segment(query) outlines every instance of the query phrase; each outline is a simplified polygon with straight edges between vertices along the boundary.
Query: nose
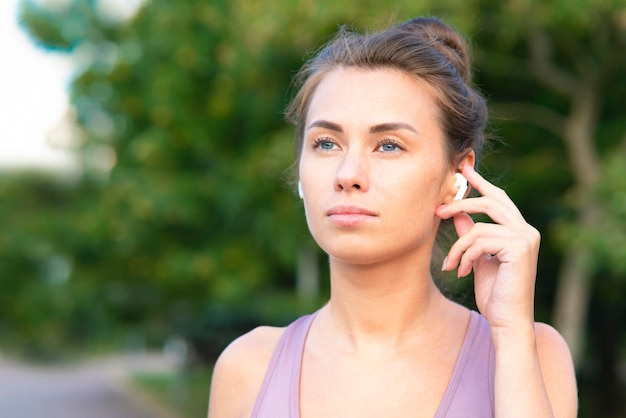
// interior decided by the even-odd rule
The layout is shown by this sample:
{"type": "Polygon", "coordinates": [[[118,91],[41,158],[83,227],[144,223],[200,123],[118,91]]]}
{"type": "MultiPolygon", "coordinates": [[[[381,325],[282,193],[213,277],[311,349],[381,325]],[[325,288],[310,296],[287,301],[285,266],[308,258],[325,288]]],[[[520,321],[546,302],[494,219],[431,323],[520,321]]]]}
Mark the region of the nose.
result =
{"type": "Polygon", "coordinates": [[[336,191],[355,191],[353,190],[367,191],[369,187],[369,159],[356,150],[353,151],[346,153],[342,159],[336,173],[335,188],[336,191]]]}

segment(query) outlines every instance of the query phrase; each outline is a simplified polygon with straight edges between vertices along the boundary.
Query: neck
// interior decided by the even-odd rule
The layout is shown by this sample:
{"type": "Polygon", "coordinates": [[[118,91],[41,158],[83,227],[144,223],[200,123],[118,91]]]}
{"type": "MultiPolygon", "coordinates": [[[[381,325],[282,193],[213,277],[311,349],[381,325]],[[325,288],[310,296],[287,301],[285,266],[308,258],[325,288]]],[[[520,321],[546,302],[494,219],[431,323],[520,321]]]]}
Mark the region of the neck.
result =
{"type": "Polygon", "coordinates": [[[381,345],[388,347],[398,347],[406,340],[428,331],[441,317],[444,304],[449,303],[434,284],[430,274],[429,261],[420,263],[411,257],[401,260],[395,260],[391,263],[363,266],[348,265],[336,260],[331,260],[331,297],[328,310],[334,329],[346,338],[346,342],[354,349],[364,346],[381,345]]]}

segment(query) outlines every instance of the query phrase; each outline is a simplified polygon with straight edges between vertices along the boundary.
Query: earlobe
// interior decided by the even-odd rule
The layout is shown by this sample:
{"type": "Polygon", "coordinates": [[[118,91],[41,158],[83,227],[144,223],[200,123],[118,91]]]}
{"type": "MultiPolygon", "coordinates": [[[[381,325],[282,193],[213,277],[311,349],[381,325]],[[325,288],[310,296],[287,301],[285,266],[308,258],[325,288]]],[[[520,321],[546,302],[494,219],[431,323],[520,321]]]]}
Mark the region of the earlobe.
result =
{"type": "Polygon", "coordinates": [[[456,178],[454,186],[457,190],[456,194],[454,198],[454,201],[458,201],[463,199],[464,198],[468,188],[468,183],[465,177],[460,173],[455,173],[455,178],[456,178]]]}

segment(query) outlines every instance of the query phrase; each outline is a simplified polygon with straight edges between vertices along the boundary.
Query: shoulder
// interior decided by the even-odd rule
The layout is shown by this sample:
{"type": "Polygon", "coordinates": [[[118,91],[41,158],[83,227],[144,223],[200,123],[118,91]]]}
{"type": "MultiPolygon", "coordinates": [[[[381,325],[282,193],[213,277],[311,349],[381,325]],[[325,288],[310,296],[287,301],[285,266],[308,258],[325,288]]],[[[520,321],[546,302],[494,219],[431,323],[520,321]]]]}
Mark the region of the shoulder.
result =
{"type": "Polygon", "coordinates": [[[554,409],[555,416],[577,416],[578,399],[576,379],[574,366],[571,354],[568,345],[562,336],[551,326],[544,323],[535,323],[535,330],[537,351],[545,386],[554,409]]]}
{"type": "Polygon", "coordinates": [[[259,327],[236,339],[220,355],[215,365],[213,372],[209,405],[209,418],[224,418],[250,416],[257,395],[262,385],[266,370],[278,341],[284,332],[284,328],[270,327],[259,327]]]}
{"type": "Polygon", "coordinates": [[[215,368],[233,370],[242,369],[247,375],[251,369],[247,366],[258,365],[254,368],[263,368],[263,373],[279,340],[286,328],[262,326],[256,328],[233,341],[222,353],[218,359],[215,368]]]}
{"type": "Polygon", "coordinates": [[[537,322],[535,326],[536,345],[542,367],[545,365],[548,370],[550,362],[556,362],[563,371],[571,372],[574,377],[574,369],[572,357],[568,346],[566,342],[559,332],[551,326],[547,324],[537,322]]]}

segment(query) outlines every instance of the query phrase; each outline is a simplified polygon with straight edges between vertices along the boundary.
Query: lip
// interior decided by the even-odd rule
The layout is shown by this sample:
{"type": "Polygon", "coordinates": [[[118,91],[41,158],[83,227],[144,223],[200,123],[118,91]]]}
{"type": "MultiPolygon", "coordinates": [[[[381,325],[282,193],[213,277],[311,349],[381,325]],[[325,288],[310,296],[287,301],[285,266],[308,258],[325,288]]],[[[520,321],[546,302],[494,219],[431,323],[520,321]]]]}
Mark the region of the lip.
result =
{"type": "Polygon", "coordinates": [[[337,225],[346,227],[353,226],[369,221],[378,216],[377,213],[362,207],[351,205],[339,205],[333,207],[326,212],[326,216],[337,225]]]}

